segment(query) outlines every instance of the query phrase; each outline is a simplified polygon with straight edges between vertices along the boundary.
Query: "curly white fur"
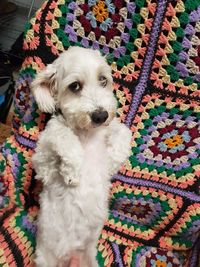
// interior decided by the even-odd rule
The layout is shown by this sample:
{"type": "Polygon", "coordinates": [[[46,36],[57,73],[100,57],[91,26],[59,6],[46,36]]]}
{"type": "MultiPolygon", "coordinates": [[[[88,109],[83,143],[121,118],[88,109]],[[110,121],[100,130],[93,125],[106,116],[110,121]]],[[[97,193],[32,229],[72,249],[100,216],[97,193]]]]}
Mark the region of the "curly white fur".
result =
{"type": "Polygon", "coordinates": [[[97,263],[95,258],[97,241],[108,212],[108,199],[111,176],[117,171],[130,154],[131,131],[114,117],[116,110],[116,101],[112,92],[112,80],[111,71],[105,60],[98,52],[88,49],[74,47],[65,52],[52,64],[38,74],[32,85],[33,92],[40,109],[47,112],[52,112],[57,108],[61,109],[62,115],[53,116],[40,136],[35,153],[32,159],[37,174],[36,178],[42,180],[44,187],[40,197],[41,208],[38,218],[38,226],[36,255],[35,262],[38,267],[48,267],[65,266],[74,252],[79,254],[82,267],[90,266],[95,267],[97,263]],[[98,110],[108,111],[108,118],[102,124],[95,124],[92,119],[92,114],[98,110]],[[69,91],[70,85],[75,82],[81,83],[81,90],[75,92],[69,91]]]}

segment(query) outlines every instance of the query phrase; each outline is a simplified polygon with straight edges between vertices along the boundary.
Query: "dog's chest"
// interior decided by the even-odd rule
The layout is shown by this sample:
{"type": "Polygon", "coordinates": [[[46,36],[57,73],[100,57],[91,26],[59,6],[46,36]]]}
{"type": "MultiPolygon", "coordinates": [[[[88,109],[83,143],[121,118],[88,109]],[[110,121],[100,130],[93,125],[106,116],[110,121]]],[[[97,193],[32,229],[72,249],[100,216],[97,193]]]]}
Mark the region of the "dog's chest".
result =
{"type": "Polygon", "coordinates": [[[104,179],[106,179],[108,174],[108,168],[107,166],[108,162],[107,157],[107,153],[105,141],[106,129],[99,129],[99,130],[92,134],[91,135],[85,136],[80,139],[81,141],[84,153],[83,163],[81,169],[81,175],[84,180],[87,178],[88,183],[95,182],[94,180],[95,178],[96,182],[102,182],[99,180],[104,179]]]}
{"type": "Polygon", "coordinates": [[[82,166],[80,172],[80,184],[77,188],[76,193],[76,200],[73,201],[82,212],[85,218],[87,218],[88,223],[92,225],[97,225],[104,220],[107,214],[108,196],[110,184],[110,178],[108,174],[108,167],[106,146],[105,141],[105,137],[106,131],[102,130],[86,138],[81,140],[83,146],[84,154],[84,158],[82,166]]]}

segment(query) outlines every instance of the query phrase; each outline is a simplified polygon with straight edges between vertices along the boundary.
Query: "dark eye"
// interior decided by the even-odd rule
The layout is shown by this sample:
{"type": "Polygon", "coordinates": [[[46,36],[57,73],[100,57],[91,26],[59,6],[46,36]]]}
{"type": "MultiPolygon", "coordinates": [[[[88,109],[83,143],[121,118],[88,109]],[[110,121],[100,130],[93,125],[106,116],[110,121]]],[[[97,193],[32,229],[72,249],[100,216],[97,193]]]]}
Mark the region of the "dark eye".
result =
{"type": "Polygon", "coordinates": [[[74,82],[72,83],[68,86],[69,90],[75,93],[81,90],[82,88],[82,87],[80,83],[81,82],[74,82]]]}
{"type": "Polygon", "coordinates": [[[99,78],[100,84],[104,87],[107,85],[108,81],[106,77],[104,76],[100,76],[99,78]]]}

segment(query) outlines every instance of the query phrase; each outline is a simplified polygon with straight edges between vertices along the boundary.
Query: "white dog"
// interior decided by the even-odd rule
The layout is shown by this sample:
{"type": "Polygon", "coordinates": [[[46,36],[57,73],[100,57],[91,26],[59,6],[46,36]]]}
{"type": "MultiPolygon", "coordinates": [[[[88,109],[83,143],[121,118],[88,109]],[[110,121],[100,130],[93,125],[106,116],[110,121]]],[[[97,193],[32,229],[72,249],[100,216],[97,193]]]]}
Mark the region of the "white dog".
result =
{"type": "Polygon", "coordinates": [[[112,91],[112,81],[111,70],[106,61],[97,51],[77,47],[73,47],[60,55],[57,59],[38,74],[32,84],[32,90],[39,107],[43,111],[51,113],[59,110],[48,123],[46,129],[41,133],[33,160],[33,164],[37,174],[36,178],[42,180],[44,187],[40,197],[41,208],[38,219],[38,227],[35,265],[41,267],[47,267],[66,266],[74,252],[79,255],[81,266],[98,266],[96,259],[96,247],[99,236],[108,212],[108,200],[111,176],[115,173],[130,155],[131,131],[115,118],[116,110],[116,101],[112,91]]]}

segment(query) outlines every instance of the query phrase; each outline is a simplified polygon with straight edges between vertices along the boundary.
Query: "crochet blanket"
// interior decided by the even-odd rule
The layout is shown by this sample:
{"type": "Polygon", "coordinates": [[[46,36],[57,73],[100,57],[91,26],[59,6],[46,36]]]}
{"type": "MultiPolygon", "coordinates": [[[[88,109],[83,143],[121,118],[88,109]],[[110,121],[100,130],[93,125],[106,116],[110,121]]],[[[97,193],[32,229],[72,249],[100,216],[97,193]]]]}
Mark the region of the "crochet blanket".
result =
{"type": "Polygon", "coordinates": [[[13,133],[2,146],[0,156],[0,266],[10,266],[14,267],[33,266],[33,259],[35,244],[36,226],[35,222],[38,210],[38,194],[41,186],[35,182],[31,159],[38,137],[39,132],[43,130],[48,119],[48,115],[39,112],[29,88],[30,83],[38,71],[51,62],[63,51],[72,45],[95,48],[106,54],[113,71],[114,85],[114,93],[118,101],[118,114],[122,122],[129,126],[133,134],[132,155],[113,178],[112,184],[109,216],[99,237],[97,257],[100,266],[165,267],[173,267],[184,266],[197,267],[200,248],[200,157],[199,114],[200,78],[199,70],[200,64],[200,0],[180,0],[176,1],[156,0],[51,0],[44,3],[41,8],[26,26],[24,41],[25,59],[16,85],[15,102],[15,115],[13,121],[13,133]]]}

